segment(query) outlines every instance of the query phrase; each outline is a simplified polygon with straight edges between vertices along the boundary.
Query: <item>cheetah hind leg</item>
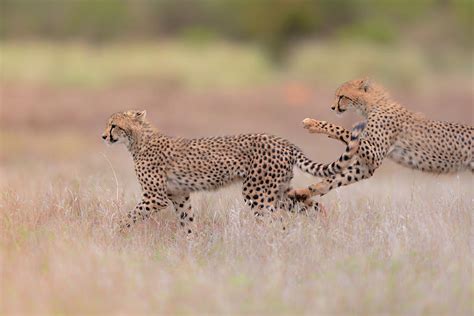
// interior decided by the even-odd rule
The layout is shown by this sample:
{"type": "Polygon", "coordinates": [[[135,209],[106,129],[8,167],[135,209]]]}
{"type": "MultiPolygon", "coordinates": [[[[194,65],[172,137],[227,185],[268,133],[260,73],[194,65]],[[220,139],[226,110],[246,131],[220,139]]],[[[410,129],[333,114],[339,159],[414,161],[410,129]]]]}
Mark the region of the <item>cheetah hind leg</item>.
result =
{"type": "MultiPolygon", "coordinates": [[[[292,195],[291,197],[287,195],[287,203],[291,206],[287,211],[292,212],[302,213],[307,215],[315,213],[325,213],[326,209],[322,203],[312,200],[309,194],[303,194],[302,196],[298,196],[292,195]]],[[[290,192],[298,191],[297,189],[290,192]]]]}
{"type": "Polygon", "coordinates": [[[190,195],[183,195],[177,196],[169,195],[169,198],[172,202],[179,220],[180,226],[187,235],[190,236],[194,233],[196,233],[195,220],[193,210],[190,201],[190,195]]]}
{"type": "MultiPolygon", "coordinates": [[[[273,194],[262,194],[256,198],[254,197],[256,196],[250,197],[245,193],[249,191],[248,188],[243,190],[244,199],[245,203],[253,210],[255,217],[258,223],[264,224],[265,226],[280,225],[282,230],[285,231],[286,229],[286,224],[283,216],[285,213],[287,206],[279,203],[277,197],[273,194]]],[[[271,190],[262,189],[264,190],[259,190],[260,192],[265,191],[269,192],[271,190]]]]}
{"type": "Polygon", "coordinates": [[[310,214],[315,213],[317,214],[326,212],[326,209],[322,203],[315,201],[311,199],[307,199],[303,204],[303,207],[301,207],[299,212],[301,213],[302,212],[306,214],[310,214]]]}
{"type": "Polygon", "coordinates": [[[330,191],[334,189],[342,186],[346,186],[371,177],[374,171],[375,170],[370,168],[365,165],[360,165],[357,161],[355,166],[351,166],[340,174],[338,174],[332,177],[325,178],[321,181],[317,183],[313,184],[306,188],[295,189],[290,191],[288,194],[290,198],[292,198],[298,201],[305,201],[311,197],[317,195],[321,196],[326,194],[330,191]]]}

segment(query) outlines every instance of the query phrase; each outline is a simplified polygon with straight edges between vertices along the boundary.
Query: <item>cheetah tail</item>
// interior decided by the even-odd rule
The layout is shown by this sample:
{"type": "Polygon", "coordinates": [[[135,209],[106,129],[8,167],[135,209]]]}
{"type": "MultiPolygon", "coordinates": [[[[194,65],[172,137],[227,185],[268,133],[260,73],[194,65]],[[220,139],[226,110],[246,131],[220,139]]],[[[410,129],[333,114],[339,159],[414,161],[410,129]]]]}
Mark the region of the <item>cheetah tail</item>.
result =
{"type": "Polygon", "coordinates": [[[323,164],[314,162],[308,158],[300,151],[296,154],[296,166],[305,172],[318,177],[326,177],[334,175],[339,173],[350,165],[359,148],[360,144],[360,136],[362,132],[365,128],[366,124],[365,121],[355,124],[351,132],[351,138],[347,145],[345,152],[340,156],[338,160],[328,164],[323,164]]]}

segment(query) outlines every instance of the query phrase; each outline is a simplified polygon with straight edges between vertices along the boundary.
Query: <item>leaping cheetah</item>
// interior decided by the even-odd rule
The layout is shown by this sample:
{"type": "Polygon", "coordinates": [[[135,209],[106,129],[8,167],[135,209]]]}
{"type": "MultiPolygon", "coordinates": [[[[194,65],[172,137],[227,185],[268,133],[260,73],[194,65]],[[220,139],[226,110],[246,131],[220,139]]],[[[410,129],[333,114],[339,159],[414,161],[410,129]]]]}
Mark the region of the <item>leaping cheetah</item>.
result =
{"type": "MultiPolygon", "coordinates": [[[[367,127],[363,132],[360,138],[360,146],[352,164],[340,172],[304,189],[297,189],[290,192],[289,196],[302,200],[306,200],[312,196],[325,194],[331,190],[338,187],[351,184],[371,177],[375,171],[381,164],[385,156],[407,167],[433,173],[446,173],[469,169],[474,172],[473,149],[474,129],[470,126],[457,123],[430,120],[417,113],[412,112],[393,100],[383,87],[367,79],[351,80],[343,84],[336,90],[335,101],[331,108],[338,113],[342,113],[349,109],[355,109],[367,120],[367,127]]],[[[350,132],[342,127],[325,122],[311,119],[304,119],[303,124],[310,132],[326,134],[347,144],[350,140],[350,132]]]]}

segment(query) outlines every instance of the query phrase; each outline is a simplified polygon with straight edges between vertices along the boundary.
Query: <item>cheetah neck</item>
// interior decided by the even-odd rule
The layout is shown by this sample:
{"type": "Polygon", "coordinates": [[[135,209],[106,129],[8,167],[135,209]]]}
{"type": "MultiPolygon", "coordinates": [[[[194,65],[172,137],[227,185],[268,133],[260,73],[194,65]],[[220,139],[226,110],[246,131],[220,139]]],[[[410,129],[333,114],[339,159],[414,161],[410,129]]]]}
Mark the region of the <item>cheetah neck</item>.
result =
{"type": "Polygon", "coordinates": [[[361,104],[357,107],[357,112],[365,118],[368,118],[372,113],[389,110],[389,109],[402,107],[398,103],[394,101],[389,97],[383,94],[379,94],[367,100],[361,104]]]}
{"type": "Polygon", "coordinates": [[[129,151],[132,155],[134,157],[140,156],[143,150],[144,150],[152,144],[157,142],[169,140],[170,138],[149,125],[146,125],[139,129],[132,130],[128,136],[129,140],[127,147],[129,151]]]}

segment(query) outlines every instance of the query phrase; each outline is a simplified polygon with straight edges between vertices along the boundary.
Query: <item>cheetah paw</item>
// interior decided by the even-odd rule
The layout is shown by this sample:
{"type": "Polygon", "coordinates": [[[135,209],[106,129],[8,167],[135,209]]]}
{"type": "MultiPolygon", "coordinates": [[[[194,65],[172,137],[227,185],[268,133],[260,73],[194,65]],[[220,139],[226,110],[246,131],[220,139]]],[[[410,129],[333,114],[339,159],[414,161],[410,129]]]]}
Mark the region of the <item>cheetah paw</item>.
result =
{"type": "Polygon", "coordinates": [[[113,228],[115,234],[125,236],[130,230],[131,224],[123,220],[120,220],[117,224],[113,225],[115,226],[114,229],[113,228]]]}
{"type": "Polygon", "coordinates": [[[294,189],[289,191],[288,193],[288,197],[296,201],[301,202],[302,202],[308,205],[312,204],[312,201],[310,200],[311,194],[310,190],[306,188],[304,189],[294,189]]]}
{"type": "Polygon", "coordinates": [[[302,121],[303,125],[304,128],[309,130],[310,133],[325,133],[324,126],[326,124],[328,123],[325,121],[319,121],[314,119],[308,118],[307,118],[302,121]]]}

